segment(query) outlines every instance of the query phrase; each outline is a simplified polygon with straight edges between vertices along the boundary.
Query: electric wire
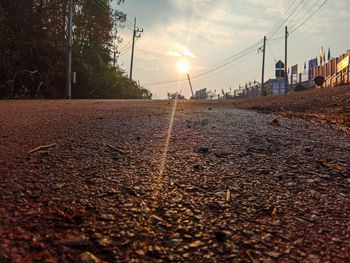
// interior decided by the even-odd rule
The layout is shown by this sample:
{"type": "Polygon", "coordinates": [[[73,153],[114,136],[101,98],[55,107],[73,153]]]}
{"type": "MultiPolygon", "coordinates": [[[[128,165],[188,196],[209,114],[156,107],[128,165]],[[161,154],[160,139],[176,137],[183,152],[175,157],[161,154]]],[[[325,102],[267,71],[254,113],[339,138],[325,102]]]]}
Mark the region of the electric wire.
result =
{"type": "MultiPolygon", "coordinates": [[[[127,49],[120,53],[122,54],[119,55],[124,55],[128,53],[130,53],[128,52],[132,49],[132,45],[130,45],[127,49]]],[[[138,40],[138,38],[136,38],[135,41],[135,46],[138,40]]]]}
{"type": "MultiPolygon", "coordinates": [[[[203,70],[194,73],[191,78],[193,80],[199,79],[209,75],[215,72],[218,74],[228,69],[230,64],[232,64],[242,58],[246,56],[251,54],[261,44],[260,40],[259,42],[252,45],[236,54],[231,56],[212,65],[203,70]],[[216,72],[221,69],[222,71],[216,72]]],[[[288,8],[283,16],[277,24],[268,34],[269,38],[270,38],[267,42],[267,47],[280,40],[285,38],[284,37],[274,38],[273,37],[283,26],[292,16],[296,17],[296,11],[301,7],[305,0],[300,0],[297,4],[297,0],[295,0],[289,8],[288,8]]],[[[315,11],[300,24],[289,33],[293,33],[301,27],[325,5],[328,0],[325,0],[315,11]]],[[[145,86],[151,86],[171,84],[173,83],[186,81],[188,79],[184,78],[179,80],[173,80],[156,82],[145,84],[145,86]]],[[[127,21],[130,26],[132,22],[127,21]]],[[[275,60],[276,60],[274,54],[272,54],[275,60]]]]}
{"type": "Polygon", "coordinates": [[[90,0],[90,2],[100,9],[102,11],[106,13],[106,14],[110,14],[111,10],[111,7],[109,5],[105,4],[102,3],[102,2],[94,0],[90,0]]]}
{"type": "MultiPolygon", "coordinates": [[[[297,4],[290,12],[286,13],[286,16],[277,28],[269,34],[268,35],[269,38],[273,38],[279,31],[283,26],[283,25],[287,23],[291,16],[294,14],[304,1],[305,0],[300,0],[297,4]]],[[[295,0],[294,2],[296,2],[295,0]]]]}
{"type": "Polygon", "coordinates": [[[132,39],[130,39],[126,44],[119,49],[119,52],[122,52],[126,49],[131,45],[132,39]]]}
{"type": "MultiPolygon", "coordinates": [[[[249,54],[249,51],[254,48],[255,49],[258,45],[262,45],[261,44],[260,40],[259,42],[247,48],[236,54],[216,63],[199,72],[197,72],[192,75],[191,79],[195,80],[196,79],[212,73],[224,68],[244,56],[249,54]]],[[[292,16],[304,1],[305,0],[300,0],[298,4],[292,9],[292,8],[297,1],[298,0],[295,0],[292,4],[287,10],[284,16],[286,16],[286,17],[282,19],[284,23],[279,23],[277,24],[277,29],[271,31],[272,33],[271,38],[276,32],[274,31],[278,31],[280,27],[282,27],[285,22],[292,16]]],[[[147,86],[161,85],[165,84],[178,82],[179,80],[169,80],[171,81],[167,81],[148,83],[147,86]]],[[[181,81],[186,81],[186,79],[182,79],[181,81]]]]}
{"type": "Polygon", "coordinates": [[[324,0],[324,1],[315,11],[300,24],[290,32],[293,33],[299,29],[301,27],[307,23],[321,8],[326,4],[328,0],[324,0]]]}
{"type": "Polygon", "coordinates": [[[209,66],[205,69],[196,72],[193,74],[198,74],[204,72],[202,71],[207,71],[211,69],[212,68],[214,68],[223,64],[226,63],[242,53],[252,49],[256,50],[257,47],[261,45],[261,41],[260,41],[256,43],[235,54],[214,64],[210,66],[209,66]]]}
{"type": "MultiPolygon", "coordinates": [[[[191,80],[194,80],[210,74],[224,68],[229,65],[250,54],[255,53],[255,49],[251,48],[257,45],[255,44],[238,53],[233,56],[231,56],[229,60],[225,59],[223,64],[218,65],[218,63],[217,63],[209,67],[205,70],[199,71],[191,76],[191,80]],[[211,68],[214,67],[213,69],[208,69],[211,68]]],[[[186,81],[188,80],[184,77],[183,79],[166,81],[156,82],[145,84],[143,85],[148,86],[152,86],[168,84],[186,81]]],[[[219,72],[221,72],[227,69],[227,68],[223,70],[219,72]]]]}
{"type": "Polygon", "coordinates": [[[292,3],[285,12],[280,18],[279,20],[273,28],[268,32],[267,36],[270,38],[272,33],[276,31],[274,30],[278,30],[281,26],[281,23],[283,26],[283,20],[287,14],[289,14],[290,11],[294,5],[298,0],[294,0],[292,3]]]}
{"type": "Polygon", "coordinates": [[[298,25],[300,21],[303,21],[306,16],[316,7],[320,0],[312,0],[305,2],[304,3],[304,4],[301,8],[300,12],[295,14],[292,20],[288,23],[288,27],[291,28],[296,26],[297,23],[298,25]]]}
{"type": "Polygon", "coordinates": [[[128,49],[120,53],[119,55],[122,56],[130,52],[131,48],[130,46],[128,49]]]}

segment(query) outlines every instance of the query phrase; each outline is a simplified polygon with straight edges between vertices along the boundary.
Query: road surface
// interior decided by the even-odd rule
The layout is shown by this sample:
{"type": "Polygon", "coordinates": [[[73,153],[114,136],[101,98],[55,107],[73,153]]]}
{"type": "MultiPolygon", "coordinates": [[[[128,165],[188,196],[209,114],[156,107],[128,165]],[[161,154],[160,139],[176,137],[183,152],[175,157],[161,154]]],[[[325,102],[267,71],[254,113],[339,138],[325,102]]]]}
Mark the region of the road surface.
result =
{"type": "Polygon", "coordinates": [[[0,262],[255,262],[347,262],[350,258],[350,140],[348,135],[303,121],[278,117],[273,115],[235,109],[230,101],[141,101],[44,101],[0,101],[0,262]]]}

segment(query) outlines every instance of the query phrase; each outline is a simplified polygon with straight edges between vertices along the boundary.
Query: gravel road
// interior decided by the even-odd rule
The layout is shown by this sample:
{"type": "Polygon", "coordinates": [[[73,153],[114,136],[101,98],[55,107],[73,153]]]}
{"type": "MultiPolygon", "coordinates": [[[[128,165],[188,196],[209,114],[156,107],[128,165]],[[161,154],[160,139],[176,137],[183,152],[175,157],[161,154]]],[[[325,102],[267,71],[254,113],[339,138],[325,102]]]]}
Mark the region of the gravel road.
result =
{"type": "Polygon", "coordinates": [[[0,101],[0,262],[204,262],[350,262],[350,137],[345,134],[304,121],[236,109],[230,101],[178,101],[175,109],[175,101],[0,101]],[[53,146],[28,153],[32,149],[46,145],[53,146]]]}

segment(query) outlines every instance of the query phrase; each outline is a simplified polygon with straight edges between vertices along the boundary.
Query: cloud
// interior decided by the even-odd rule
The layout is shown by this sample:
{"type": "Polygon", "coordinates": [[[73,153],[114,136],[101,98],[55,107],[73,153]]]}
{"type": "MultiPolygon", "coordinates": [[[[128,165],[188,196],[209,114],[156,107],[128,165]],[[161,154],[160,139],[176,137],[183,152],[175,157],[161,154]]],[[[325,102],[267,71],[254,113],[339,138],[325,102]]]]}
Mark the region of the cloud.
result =
{"type": "MultiPolygon", "coordinates": [[[[137,69],[135,76],[146,83],[175,79],[179,77],[175,69],[176,64],[184,55],[183,46],[198,58],[187,57],[191,64],[191,72],[207,69],[206,67],[235,54],[259,40],[276,26],[278,30],[272,39],[284,37],[284,24],[281,18],[292,4],[296,5],[300,1],[276,0],[160,0],[152,0],[142,1],[130,0],[123,6],[129,6],[128,14],[137,17],[138,25],[146,29],[141,38],[136,42],[135,65],[137,69]],[[171,52],[180,56],[170,56],[171,52]]],[[[318,52],[321,45],[325,46],[330,45],[333,50],[346,48],[349,38],[346,29],[349,25],[350,11],[349,0],[331,0],[311,19],[290,36],[290,53],[291,60],[302,60],[318,52]]],[[[196,86],[210,88],[210,84],[219,86],[231,81],[231,77],[237,83],[247,81],[260,72],[261,59],[241,58],[247,65],[241,64],[233,73],[219,76],[225,76],[224,80],[214,77],[220,74],[210,75],[196,86]],[[212,76],[212,84],[209,83],[212,76]]],[[[287,23],[289,31],[301,24],[312,12],[308,11],[316,9],[322,2],[318,0],[305,0],[291,17],[287,23]]],[[[285,52],[282,40],[273,47],[274,54],[278,57],[285,52]]],[[[153,86],[151,91],[166,96],[165,87],[161,86],[153,86]]],[[[268,51],[267,61],[271,60],[271,66],[267,66],[267,72],[271,71],[271,76],[273,75],[274,63],[272,57],[268,51]]],[[[125,44],[131,39],[131,31],[124,35],[125,44]]],[[[122,58],[127,66],[130,62],[130,54],[122,58]]],[[[195,85],[197,80],[193,80],[195,85]]]]}
{"type": "Polygon", "coordinates": [[[291,2],[288,1],[274,0],[246,0],[247,3],[251,4],[251,8],[252,7],[259,10],[260,12],[262,11],[268,14],[276,15],[276,14],[280,15],[284,14],[285,10],[287,9],[287,5],[291,2]]]}

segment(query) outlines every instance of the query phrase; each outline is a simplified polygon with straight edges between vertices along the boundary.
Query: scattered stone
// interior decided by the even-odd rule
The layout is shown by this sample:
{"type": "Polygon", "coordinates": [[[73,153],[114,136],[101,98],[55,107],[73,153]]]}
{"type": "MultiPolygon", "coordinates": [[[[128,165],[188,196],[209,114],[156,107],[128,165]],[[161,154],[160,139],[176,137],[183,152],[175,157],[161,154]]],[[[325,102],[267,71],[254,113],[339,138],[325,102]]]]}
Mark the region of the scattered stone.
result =
{"type": "Polygon", "coordinates": [[[208,146],[201,146],[197,149],[197,153],[200,153],[205,154],[209,153],[210,149],[208,146]]]}
{"type": "Polygon", "coordinates": [[[310,216],[310,220],[311,222],[315,222],[317,220],[317,216],[314,214],[310,216]]]}
{"type": "Polygon", "coordinates": [[[90,241],[88,237],[83,234],[82,235],[76,236],[69,236],[66,240],[58,242],[60,243],[60,244],[71,247],[85,247],[89,245],[90,243],[90,241]]]}
{"type": "Polygon", "coordinates": [[[269,234],[267,234],[262,237],[262,241],[265,243],[270,243],[272,239],[272,235],[268,233],[269,234]]]}
{"type": "Polygon", "coordinates": [[[113,215],[109,214],[101,214],[99,218],[103,220],[110,221],[116,220],[115,219],[115,217],[113,215]]]}
{"type": "Polygon", "coordinates": [[[104,247],[110,246],[112,244],[112,240],[108,237],[104,237],[98,241],[99,244],[104,247]]]}
{"type": "Polygon", "coordinates": [[[276,119],[273,120],[269,123],[274,126],[281,126],[278,120],[276,119]]]}
{"type": "Polygon", "coordinates": [[[222,242],[226,239],[234,235],[233,234],[231,231],[223,230],[219,230],[221,231],[215,231],[214,234],[216,238],[219,242],[222,242]]]}
{"type": "Polygon", "coordinates": [[[82,263],[105,263],[105,262],[98,258],[94,255],[91,253],[87,251],[79,255],[79,261],[82,263]]]}
{"type": "Polygon", "coordinates": [[[332,177],[329,175],[325,174],[321,174],[319,177],[325,180],[330,180],[332,177]]]}
{"type": "Polygon", "coordinates": [[[183,242],[183,240],[181,239],[173,238],[175,239],[171,239],[171,243],[175,246],[181,245],[183,242]]]}
{"type": "Polygon", "coordinates": [[[317,263],[321,262],[321,260],[320,256],[314,254],[310,254],[308,258],[309,259],[311,263],[317,263]]]}
{"type": "Polygon", "coordinates": [[[273,258],[276,258],[280,257],[281,253],[279,253],[275,251],[270,251],[266,253],[268,254],[267,255],[273,258]]]}
{"type": "Polygon", "coordinates": [[[313,150],[309,147],[307,147],[306,146],[305,151],[309,153],[310,152],[313,150]]]}
{"type": "Polygon", "coordinates": [[[301,247],[303,244],[303,238],[299,238],[301,239],[298,239],[295,241],[294,242],[295,245],[299,247],[301,247]]]}
{"type": "Polygon", "coordinates": [[[193,248],[198,247],[204,245],[204,243],[202,241],[198,240],[195,241],[189,244],[189,247],[193,248]]]}
{"type": "Polygon", "coordinates": [[[343,241],[341,239],[333,237],[331,240],[334,242],[338,243],[342,243],[343,241]]]}
{"type": "Polygon", "coordinates": [[[244,229],[243,232],[246,236],[253,236],[254,234],[252,231],[244,229]]]}
{"type": "Polygon", "coordinates": [[[191,255],[189,253],[185,253],[181,255],[185,258],[187,258],[191,255]]]}

